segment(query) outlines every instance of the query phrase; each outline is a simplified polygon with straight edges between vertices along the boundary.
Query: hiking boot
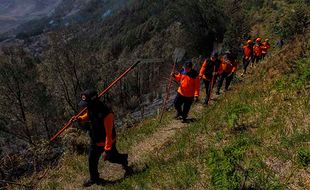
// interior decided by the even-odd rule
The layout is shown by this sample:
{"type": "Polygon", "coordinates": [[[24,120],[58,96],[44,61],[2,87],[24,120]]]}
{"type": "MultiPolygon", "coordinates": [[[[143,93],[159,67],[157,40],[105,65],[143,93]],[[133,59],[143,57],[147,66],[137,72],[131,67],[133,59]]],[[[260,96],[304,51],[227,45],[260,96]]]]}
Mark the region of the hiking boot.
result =
{"type": "Polygon", "coordinates": [[[187,118],[182,118],[182,123],[188,123],[189,122],[187,118]]]}
{"type": "Polygon", "coordinates": [[[124,154],[124,158],[123,167],[128,167],[128,154],[124,154]]]}
{"type": "Polygon", "coordinates": [[[124,167],[123,167],[125,171],[124,176],[124,177],[131,176],[134,172],[132,167],[128,166],[124,167]]]}
{"type": "Polygon", "coordinates": [[[103,179],[99,178],[95,180],[91,179],[88,180],[83,183],[83,187],[89,187],[95,184],[99,185],[103,185],[106,181],[103,179]]]}

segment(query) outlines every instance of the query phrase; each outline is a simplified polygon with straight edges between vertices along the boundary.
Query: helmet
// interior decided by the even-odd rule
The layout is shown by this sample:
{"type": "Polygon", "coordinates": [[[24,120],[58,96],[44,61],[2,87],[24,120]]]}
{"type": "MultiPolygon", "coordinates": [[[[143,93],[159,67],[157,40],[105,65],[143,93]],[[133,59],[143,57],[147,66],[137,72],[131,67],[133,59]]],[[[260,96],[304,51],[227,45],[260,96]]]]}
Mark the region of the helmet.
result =
{"type": "Polygon", "coordinates": [[[248,40],[247,43],[248,44],[252,44],[254,42],[252,40],[248,40]]]}
{"type": "Polygon", "coordinates": [[[256,39],[256,42],[261,42],[262,39],[259,37],[256,39]]]}

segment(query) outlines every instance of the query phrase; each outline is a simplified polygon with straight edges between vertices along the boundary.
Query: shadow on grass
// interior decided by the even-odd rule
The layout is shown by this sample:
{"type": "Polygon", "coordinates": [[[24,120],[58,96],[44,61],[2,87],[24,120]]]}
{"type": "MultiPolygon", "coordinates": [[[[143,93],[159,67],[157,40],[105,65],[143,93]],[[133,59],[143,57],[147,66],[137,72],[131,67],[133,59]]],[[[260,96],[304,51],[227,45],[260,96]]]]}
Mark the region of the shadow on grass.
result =
{"type": "Polygon", "coordinates": [[[247,131],[252,128],[257,128],[256,126],[243,124],[237,125],[239,124],[235,124],[234,127],[231,128],[231,132],[234,133],[242,133],[247,131]]]}
{"type": "Polygon", "coordinates": [[[148,169],[149,169],[149,166],[147,165],[145,165],[141,168],[135,168],[131,166],[129,171],[125,172],[124,177],[116,180],[104,180],[103,178],[102,182],[96,184],[96,185],[101,186],[114,185],[118,184],[122,182],[127,178],[131,177],[135,175],[137,175],[144,172],[148,169]]]}

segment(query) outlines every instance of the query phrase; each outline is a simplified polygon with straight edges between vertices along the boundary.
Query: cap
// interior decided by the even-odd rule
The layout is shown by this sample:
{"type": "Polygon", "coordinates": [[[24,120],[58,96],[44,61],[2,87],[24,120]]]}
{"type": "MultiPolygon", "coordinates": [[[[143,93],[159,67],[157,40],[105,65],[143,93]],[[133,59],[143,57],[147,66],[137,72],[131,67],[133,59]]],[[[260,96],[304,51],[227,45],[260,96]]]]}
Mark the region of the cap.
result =
{"type": "Polygon", "coordinates": [[[183,66],[185,67],[192,68],[193,64],[192,65],[192,61],[188,60],[190,61],[186,61],[183,66]]]}

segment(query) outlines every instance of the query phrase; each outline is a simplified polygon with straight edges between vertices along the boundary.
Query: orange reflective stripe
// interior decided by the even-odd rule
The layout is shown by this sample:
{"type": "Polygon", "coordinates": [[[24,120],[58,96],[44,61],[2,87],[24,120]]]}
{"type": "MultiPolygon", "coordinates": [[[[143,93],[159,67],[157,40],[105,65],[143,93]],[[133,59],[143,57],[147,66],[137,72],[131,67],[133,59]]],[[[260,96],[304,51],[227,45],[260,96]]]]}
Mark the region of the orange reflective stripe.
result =
{"type": "Polygon", "coordinates": [[[114,125],[114,118],[113,113],[111,113],[107,115],[104,119],[104,123],[106,135],[105,146],[105,150],[111,150],[113,142],[113,137],[112,133],[114,125]]]}
{"type": "Polygon", "coordinates": [[[207,64],[207,60],[205,60],[200,70],[199,75],[199,76],[203,77],[201,76],[204,76],[205,71],[207,64]]]}
{"type": "Polygon", "coordinates": [[[194,96],[197,97],[198,97],[200,92],[200,81],[198,77],[197,78],[193,80],[195,80],[195,84],[194,91],[195,89],[194,96]]]}

